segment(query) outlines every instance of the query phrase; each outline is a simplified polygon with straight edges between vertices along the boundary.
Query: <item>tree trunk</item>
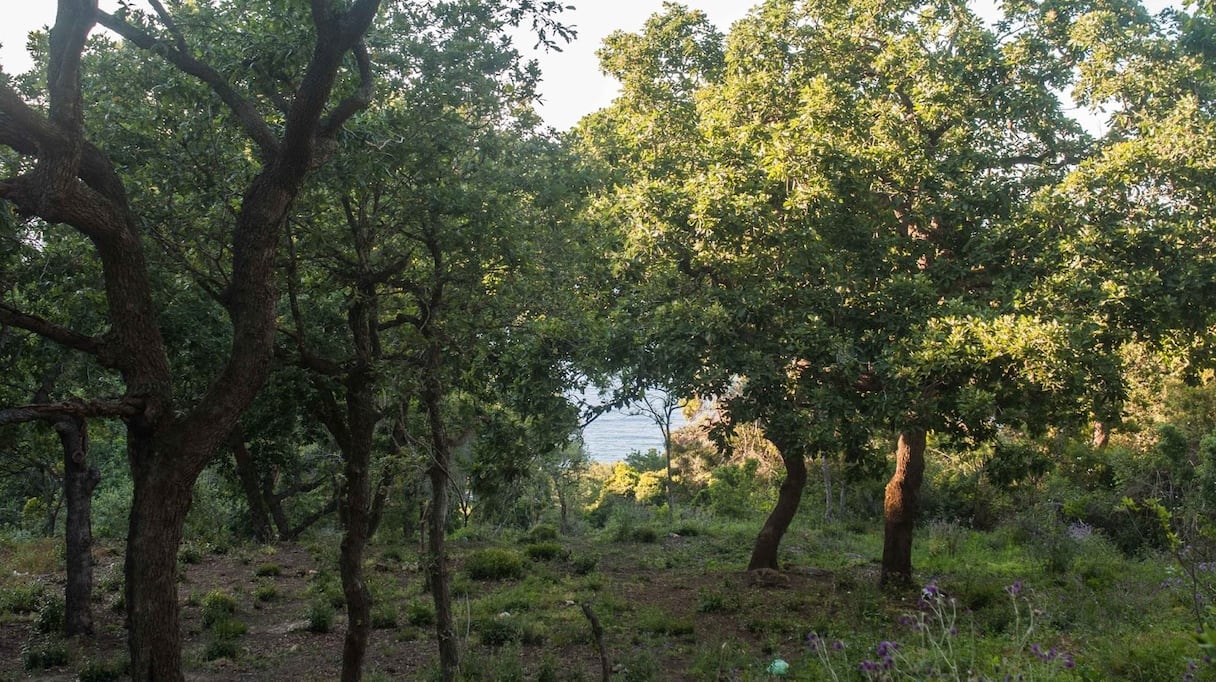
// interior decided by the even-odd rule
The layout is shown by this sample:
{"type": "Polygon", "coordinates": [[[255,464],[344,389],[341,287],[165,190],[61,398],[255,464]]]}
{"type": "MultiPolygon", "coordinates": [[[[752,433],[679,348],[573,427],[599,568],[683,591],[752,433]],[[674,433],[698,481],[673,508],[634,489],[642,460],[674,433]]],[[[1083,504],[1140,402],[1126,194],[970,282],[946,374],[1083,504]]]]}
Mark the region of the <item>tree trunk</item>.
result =
{"type": "Polygon", "coordinates": [[[54,424],[62,445],[64,460],[64,496],[67,508],[65,536],[66,552],[66,573],[64,635],[93,635],[91,603],[93,580],[92,567],[91,496],[100,480],[100,470],[88,466],[87,458],[88,448],[86,422],[77,416],[59,420],[54,424]]]}
{"type": "Polygon", "coordinates": [[[253,538],[257,543],[266,543],[272,540],[274,536],[269,515],[259,482],[257,473],[252,456],[246,445],[243,432],[239,428],[233,431],[230,441],[230,445],[234,458],[236,471],[246,498],[253,538]]]}
{"type": "Polygon", "coordinates": [[[1097,450],[1104,449],[1108,443],[1110,435],[1110,430],[1107,424],[1102,421],[1095,421],[1093,427],[1093,433],[1091,443],[1092,447],[1097,450]]]}
{"type": "MultiPolygon", "coordinates": [[[[134,491],[130,517],[125,567],[125,593],[129,632],[130,671],[132,682],[174,682],[183,680],[177,574],[177,555],[181,540],[184,521],[191,504],[194,476],[175,476],[178,472],[162,464],[163,454],[146,452],[132,454],[134,491]]],[[[130,434],[131,449],[140,447],[142,438],[130,434]]]]}
{"type": "Polygon", "coordinates": [[[450,459],[446,445],[437,446],[428,474],[432,491],[432,502],[428,519],[427,541],[429,557],[427,561],[428,579],[436,609],[436,628],[443,682],[453,682],[457,679],[459,668],[459,654],[451,603],[450,580],[446,558],[446,520],[448,513],[449,502],[447,473],[450,459]]]}
{"type": "Polygon", "coordinates": [[[824,522],[831,521],[834,501],[833,498],[831,468],[831,462],[825,453],[821,458],[821,463],[824,487],[825,499],[824,522]]]}
{"type": "MultiPolygon", "coordinates": [[[[370,503],[370,466],[374,432],[378,416],[375,408],[373,391],[374,383],[370,367],[365,365],[362,369],[352,372],[348,378],[346,395],[348,435],[344,456],[344,483],[340,497],[339,512],[344,528],[339,561],[348,618],[342,661],[341,682],[357,682],[360,678],[370,634],[371,596],[363,576],[363,557],[368,537],[370,503]]],[[[361,304],[356,304],[351,314],[355,316],[361,304]]]]}
{"type": "Polygon", "coordinates": [[[757,537],[747,570],[768,569],[778,570],[778,550],[781,539],[788,528],[798,509],[807,479],[807,469],[801,447],[787,447],[781,449],[786,471],[786,477],[780,487],[778,500],[757,537]]]}
{"type": "Polygon", "coordinates": [[[881,574],[881,585],[905,586],[912,583],[912,540],[925,464],[926,431],[918,428],[905,430],[899,434],[896,456],[896,471],[886,487],[884,504],[885,526],[881,574]]]}

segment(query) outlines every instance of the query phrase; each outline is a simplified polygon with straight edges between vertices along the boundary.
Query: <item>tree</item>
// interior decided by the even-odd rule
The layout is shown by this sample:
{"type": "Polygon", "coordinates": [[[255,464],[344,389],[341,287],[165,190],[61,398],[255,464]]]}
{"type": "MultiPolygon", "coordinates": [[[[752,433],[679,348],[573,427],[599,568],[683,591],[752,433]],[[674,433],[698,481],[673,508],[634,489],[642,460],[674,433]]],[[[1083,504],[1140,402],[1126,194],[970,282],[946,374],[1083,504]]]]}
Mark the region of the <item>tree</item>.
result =
{"type": "MultiPolygon", "coordinates": [[[[1034,280],[1016,267],[1030,257],[1019,250],[1040,232],[1025,210],[1036,189],[1050,185],[1084,149],[1085,139],[1049,87],[1063,77],[1057,63],[1015,41],[1002,43],[962,2],[818,3],[777,0],[763,3],[731,29],[720,68],[683,77],[684,91],[639,67],[625,76],[621,99],[582,124],[593,151],[622,169],[604,203],[604,213],[624,234],[620,270],[628,284],[627,317],[648,343],[638,345],[695,393],[723,396],[731,422],[758,421],[781,453],[787,472],[776,507],[757,539],[750,567],[776,567],[776,546],[796,511],[806,477],[805,457],[831,452],[863,453],[872,433],[888,429],[898,434],[897,469],[887,494],[884,583],[911,580],[911,540],[927,435],[940,429],[983,440],[1002,422],[1041,424],[1070,417],[1078,396],[1095,390],[1083,377],[1096,373],[1094,330],[1084,318],[1056,320],[1047,308],[1028,308],[1034,280]],[[657,109],[674,121],[658,131],[640,125],[657,109]],[[735,394],[724,393],[733,377],[743,377],[735,394]]],[[[671,7],[634,39],[658,54],[684,50],[659,64],[687,64],[688,42],[673,41],[665,25],[685,16],[671,7]]],[[[647,64],[635,56],[619,64],[647,64]]]]}
{"type": "Polygon", "coordinates": [[[287,109],[272,122],[251,91],[198,56],[223,27],[194,20],[225,18],[211,6],[181,6],[171,12],[155,1],[153,16],[124,10],[115,16],[98,11],[96,0],[62,0],[50,35],[44,113],[6,84],[0,88],[0,142],[30,160],[22,173],[0,181],[0,197],[21,213],[76,230],[90,240],[101,267],[109,330],[100,337],[83,334],[58,321],[0,308],[0,321],[38,334],[74,350],[94,356],[121,376],[126,390],[119,400],[75,406],[62,412],[79,416],[118,416],[126,420],[128,453],[134,486],[126,562],[126,586],[132,678],[138,681],[183,679],[175,559],[194,482],[265,379],[272,350],[276,298],[272,280],[274,257],[284,218],[306,175],[324,159],[324,146],[371,98],[371,72],[361,41],[379,6],[378,0],[311,4],[311,57],[286,96],[287,109]],[[87,37],[97,21],[123,36],[132,46],[158,53],[178,69],[205,83],[247,136],[255,151],[248,161],[253,176],[231,221],[230,279],[221,299],[232,333],[229,353],[201,396],[185,396],[176,387],[158,314],[138,216],[132,209],[131,193],[155,191],[151,186],[129,187],[105,151],[86,138],[81,66],[87,37]],[[343,87],[348,96],[333,102],[335,86],[356,65],[359,85],[343,87]]]}

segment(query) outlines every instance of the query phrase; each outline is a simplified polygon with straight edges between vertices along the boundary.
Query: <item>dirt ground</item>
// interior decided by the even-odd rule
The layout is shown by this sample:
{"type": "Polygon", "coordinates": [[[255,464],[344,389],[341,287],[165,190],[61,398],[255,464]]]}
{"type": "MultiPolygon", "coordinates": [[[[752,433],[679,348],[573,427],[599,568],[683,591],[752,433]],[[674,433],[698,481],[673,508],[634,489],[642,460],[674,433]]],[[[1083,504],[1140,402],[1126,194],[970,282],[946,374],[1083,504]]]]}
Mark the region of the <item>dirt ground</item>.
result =
{"type": "MultiPolygon", "coordinates": [[[[523,679],[600,680],[600,657],[579,603],[588,602],[603,625],[613,679],[657,679],[661,680],[740,679],[741,670],[773,657],[797,655],[809,626],[828,617],[843,602],[835,597],[841,582],[823,570],[790,572],[759,580],[734,568],[721,568],[693,538],[668,537],[652,544],[624,543],[584,547],[597,555],[594,571],[572,572],[569,561],[546,564],[526,586],[518,580],[474,584],[455,603],[463,631],[467,677],[474,679],[503,679],[496,669],[522,671],[523,679]],[[511,647],[488,646],[478,635],[473,614],[479,599],[492,599],[503,594],[504,618],[521,609],[547,634],[511,647]]],[[[336,573],[304,545],[286,544],[199,554],[181,565],[181,594],[187,679],[200,681],[249,680],[331,681],[338,678],[345,623],[340,606],[329,633],[309,632],[307,612],[316,595],[320,572],[336,573]],[[217,589],[237,597],[236,618],[246,626],[234,657],[208,657],[209,633],[202,620],[204,597],[217,589]]],[[[101,549],[97,556],[95,600],[96,637],[68,642],[69,663],[36,672],[23,670],[23,649],[53,640],[37,633],[31,617],[8,614],[0,622],[0,679],[74,680],[89,661],[118,661],[126,655],[121,602],[121,551],[101,549]]],[[[428,680],[438,663],[432,626],[413,626],[402,617],[373,630],[366,665],[367,679],[428,680]]],[[[393,586],[392,599],[426,600],[416,558],[400,552],[371,553],[367,568],[370,583],[393,586]]],[[[28,576],[44,583],[48,590],[62,589],[61,575],[28,576]]],[[[455,552],[454,571],[458,576],[463,548],[455,552]]]]}

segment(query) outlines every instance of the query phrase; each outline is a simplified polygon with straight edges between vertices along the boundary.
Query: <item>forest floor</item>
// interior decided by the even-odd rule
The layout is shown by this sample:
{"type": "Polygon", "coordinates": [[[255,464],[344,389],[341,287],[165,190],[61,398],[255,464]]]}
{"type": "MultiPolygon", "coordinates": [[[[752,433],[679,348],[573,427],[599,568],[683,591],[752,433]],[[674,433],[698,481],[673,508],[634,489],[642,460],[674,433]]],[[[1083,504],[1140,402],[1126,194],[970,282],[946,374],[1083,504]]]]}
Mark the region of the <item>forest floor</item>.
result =
{"type": "MultiPolygon", "coordinates": [[[[834,529],[793,530],[783,545],[784,571],[758,579],[742,570],[750,544],[750,525],[688,525],[659,532],[591,532],[558,539],[559,550],[550,542],[472,536],[452,541],[455,607],[464,653],[465,680],[601,680],[601,662],[584,603],[602,624],[612,680],[764,680],[778,658],[790,663],[787,679],[914,679],[958,665],[955,679],[1026,674],[1028,679],[1178,680],[1188,672],[1210,679],[1186,625],[1186,600],[1161,586],[1171,573],[1164,563],[1105,558],[1075,562],[1066,573],[1046,574],[1008,539],[956,529],[928,532],[917,557],[919,573],[931,576],[949,597],[927,609],[919,588],[893,593],[877,589],[877,535],[834,529]],[[471,563],[488,558],[490,567],[513,574],[511,559],[522,559],[522,572],[499,580],[472,579],[471,563]],[[869,661],[880,667],[888,657],[901,678],[859,672],[869,661]],[[875,647],[887,640],[904,642],[896,659],[875,647]],[[933,651],[941,643],[951,648],[953,661],[933,651]],[[1025,579],[1025,593],[1009,593],[1008,586],[1025,579]]],[[[339,536],[321,533],[302,543],[221,548],[186,545],[180,558],[187,680],[337,680],[345,625],[334,559],[339,536]],[[217,626],[217,612],[231,625],[217,626]]],[[[38,606],[63,585],[51,545],[0,544],[0,680],[114,680],[125,650],[121,593],[121,547],[98,547],[94,611],[99,633],[92,640],[66,641],[38,632],[47,615],[38,606]]],[[[376,599],[365,680],[430,680],[437,674],[433,616],[415,546],[377,545],[368,552],[367,576],[376,599]]]]}

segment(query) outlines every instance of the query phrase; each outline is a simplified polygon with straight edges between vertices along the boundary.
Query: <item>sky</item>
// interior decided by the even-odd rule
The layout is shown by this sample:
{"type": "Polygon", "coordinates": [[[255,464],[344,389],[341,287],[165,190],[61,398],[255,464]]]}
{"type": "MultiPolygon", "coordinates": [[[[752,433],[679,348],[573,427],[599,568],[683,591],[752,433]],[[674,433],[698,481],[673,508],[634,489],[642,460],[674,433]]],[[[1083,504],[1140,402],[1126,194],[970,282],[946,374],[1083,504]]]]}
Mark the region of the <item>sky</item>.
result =
{"type": "MultiPolygon", "coordinates": [[[[547,123],[560,130],[568,129],[583,116],[609,104],[616,92],[616,82],[601,74],[595,54],[604,37],[617,30],[638,31],[650,15],[661,10],[662,0],[566,0],[577,8],[563,12],[563,22],[575,26],[579,37],[559,53],[537,52],[534,57],[540,61],[543,75],[541,114],[547,123]]],[[[0,65],[7,74],[19,73],[30,67],[24,49],[28,32],[53,24],[56,3],[51,0],[0,0],[4,18],[0,25],[0,65]]],[[[685,5],[705,11],[709,18],[724,32],[754,4],[749,0],[683,0],[685,5]]],[[[100,0],[103,9],[116,7],[116,0],[100,0]]]]}

